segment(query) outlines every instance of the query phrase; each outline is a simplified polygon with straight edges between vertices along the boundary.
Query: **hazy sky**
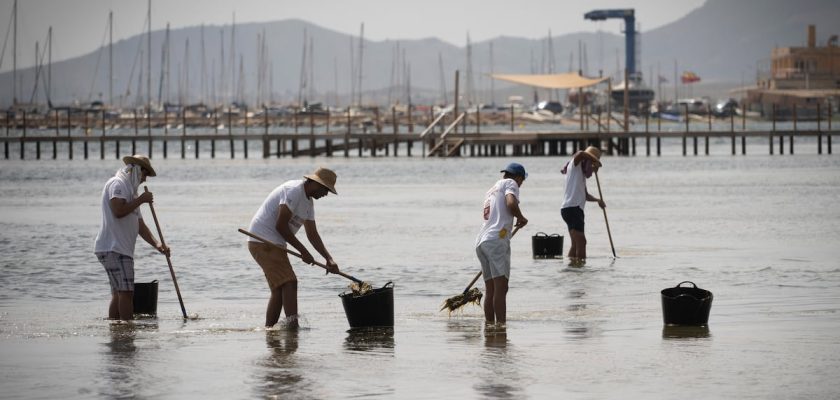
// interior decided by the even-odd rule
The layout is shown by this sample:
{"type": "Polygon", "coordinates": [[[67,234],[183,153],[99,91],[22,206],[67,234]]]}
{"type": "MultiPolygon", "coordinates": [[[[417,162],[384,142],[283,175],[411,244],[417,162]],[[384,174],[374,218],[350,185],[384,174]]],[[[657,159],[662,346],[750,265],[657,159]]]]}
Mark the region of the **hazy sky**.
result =
{"type": "MultiPolygon", "coordinates": [[[[531,38],[545,37],[550,29],[553,36],[573,32],[603,30],[620,34],[621,20],[598,22],[583,20],[583,14],[594,9],[621,8],[634,8],[643,32],[674,21],[703,4],[705,0],[650,0],[620,1],[594,0],[584,1],[560,0],[320,0],[152,0],[152,30],[164,29],[168,21],[172,28],[192,26],[230,24],[235,13],[237,23],[273,21],[294,18],[305,20],[332,30],[357,35],[361,22],[365,23],[365,38],[370,40],[438,38],[459,46],[465,45],[468,31],[473,42],[504,36],[531,38]]],[[[45,42],[48,28],[52,25],[54,34],[53,59],[60,60],[74,57],[94,50],[102,44],[106,34],[108,12],[113,9],[115,21],[114,41],[142,32],[146,14],[147,0],[18,0],[18,68],[33,65],[36,41],[45,42]]],[[[14,0],[0,0],[0,33],[5,40],[10,24],[14,0]]],[[[0,70],[10,70],[12,41],[10,32],[0,70]]]]}

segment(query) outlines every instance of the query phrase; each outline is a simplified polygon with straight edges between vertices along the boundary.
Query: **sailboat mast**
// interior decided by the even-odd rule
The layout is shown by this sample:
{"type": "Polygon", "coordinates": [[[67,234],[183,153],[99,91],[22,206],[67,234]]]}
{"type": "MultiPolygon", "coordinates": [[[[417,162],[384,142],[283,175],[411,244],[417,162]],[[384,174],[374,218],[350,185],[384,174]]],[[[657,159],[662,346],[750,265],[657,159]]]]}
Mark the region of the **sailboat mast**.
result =
{"type": "Polygon", "coordinates": [[[359,58],[358,81],[358,85],[357,89],[358,93],[358,104],[361,108],[362,102],[362,96],[363,60],[364,36],[364,23],[361,23],[360,33],[359,50],[359,58]]]}
{"type": "Polygon", "coordinates": [[[18,95],[17,66],[17,24],[18,6],[18,2],[19,1],[15,0],[13,6],[13,49],[12,53],[13,65],[13,104],[17,104],[18,95]]]}
{"type": "Polygon", "coordinates": [[[151,113],[151,27],[152,23],[151,14],[151,8],[152,0],[148,0],[148,4],[147,17],[148,21],[147,34],[147,63],[146,76],[147,112],[151,113]]]}
{"type": "Polygon", "coordinates": [[[301,63],[300,78],[299,85],[298,104],[298,108],[303,106],[303,93],[307,83],[306,67],[307,55],[307,31],[304,27],[303,36],[303,42],[301,63]]]}
{"type": "Polygon", "coordinates": [[[200,90],[200,103],[207,104],[206,97],[207,94],[206,89],[206,81],[207,77],[206,62],[205,44],[204,35],[204,24],[202,23],[200,34],[201,38],[201,67],[200,90]]]}
{"type": "Polygon", "coordinates": [[[189,38],[187,38],[185,45],[185,54],[183,63],[184,67],[183,67],[185,82],[183,86],[183,96],[180,100],[181,105],[189,103],[189,87],[190,89],[189,74],[190,69],[189,66],[189,38]]]}
{"type": "MultiPolygon", "coordinates": [[[[113,95],[113,11],[109,11],[109,76],[108,86],[109,94],[109,105],[113,106],[114,102],[113,95]]],[[[51,36],[51,27],[50,29],[50,38],[51,36]]],[[[50,47],[51,49],[51,42],[50,47]]]]}
{"type": "Polygon", "coordinates": [[[48,58],[47,81],[47,103],[51,108],[51,94],[52,96],[51,89],[51,70],[52,48],[52,26],[50,26],[48,32],[48,58]]]}
{"type": "Polygon", "coordinates": [[[494,50],[493,43],[492,40],[489,44],[490,69],[491,76],[490,79],[490,90],[491,104],[495,105],[495,80],[492,76],[494,73],[494,50]]]}
{"type": "Polygon", "coordinates": [[[231,44],[230,56],[231,82],[231,91],[230,95],[233,99],[233,101],[236,101],[235,97],[236,95],[236,65],[235,28],[235,11],[232,16],[231,44]]]}

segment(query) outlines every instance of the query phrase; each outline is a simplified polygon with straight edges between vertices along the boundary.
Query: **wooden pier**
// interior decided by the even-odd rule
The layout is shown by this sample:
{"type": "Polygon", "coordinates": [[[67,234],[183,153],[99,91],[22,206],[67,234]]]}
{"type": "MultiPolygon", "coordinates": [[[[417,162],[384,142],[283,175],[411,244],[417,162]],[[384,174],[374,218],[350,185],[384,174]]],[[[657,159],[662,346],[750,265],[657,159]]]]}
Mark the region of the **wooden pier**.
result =
{"type": "Polygon", "coordinates": [[[600,146],[607,154],[633,156],[638,155],[662,155],[662,140],[682,140],[682,155],[710,154],[709,139],[728,139],[731,143],[731,154],[747,154],[747,138],[765,138],[769,154],[794,154],[796,139],[810,137],[817,138],[817,154],[832,154],[832,138],[840,132],[832,129],[832,120],[816,121],[816,127],[801,130],[795,120],[791,129],[777,131],[775,121],[770,130],[746,130],[745,120],[737,130],[734,117],[730,119],[727,130],[714,130],[710,116],[708,124],[686,120],[681,131],[663,131],[660,121],[653,130],[649,119],[644,119],[644,131],[609,130],[613,126],[591,116],[580,127],[594,126],[596,130],[555,131],[515,130],[516,125],[511,113],[510,130],[502,129],[487,131],[480,113],[474,117],[472,129],[468,126],[469,114],[461,113],[458,117],[444,116],[426,118],[427,128],[421,133],[415,133],[411,117],[402,121],[394,114],[390,122],[391,132],[385,131],[378,117],[374,123],[366,124],[349,116],[330,122],[329,116],[319,116],[321,123],[316,123],[316,116],[273,121],[266,116],[262,121],[246,121],[238,127],[229,115],[225,126],[212,119],[211,127],[194,128],[182,117],[177,129],[170,129],[164,116],[164,127],[155,128],[150,118],[142,130],[138,118],[133,120],[133,131],[101,119],[98,125],[86,119],[81,128],[68,116],[63,122],[56,116],[55,125],[33,129],[31,120],[6,117],[5,136],[0,135],[4,150],[4,159],[33,157],[59,159],[59,146],[69,159],[76,157],[88,159],[92,152],[103,160],[109,151],[117,158],[131,154],[146,154],[150,157],[170,158],[170,145],[177,145],[175,157],[198,158],[209,150],[211,159],[222,151],[231,158],[241,156],[248,159],[250,147],[258,147],[260,157],[370,156],[410,156],[433,157],[536,156],[563,156],[589,145],[600,146]],[[291,120],[292,126],[284,125],[291,120]]]}

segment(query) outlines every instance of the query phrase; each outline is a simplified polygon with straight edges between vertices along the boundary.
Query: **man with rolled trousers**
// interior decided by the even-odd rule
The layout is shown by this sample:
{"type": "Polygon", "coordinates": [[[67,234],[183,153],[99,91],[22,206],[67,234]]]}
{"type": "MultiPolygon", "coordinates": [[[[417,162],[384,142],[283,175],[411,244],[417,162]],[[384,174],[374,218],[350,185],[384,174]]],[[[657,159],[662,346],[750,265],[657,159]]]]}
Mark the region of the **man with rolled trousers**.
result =
{"type": "MultiPolygon", "coordinates": [[[[251,221],[249,231],[285,248],[287,244],[298,250],[304,263],[313,264],[315,259],[308,250],[295,236],[300,227],[304,227],[308,241],[326,259],[327,273],[339,273],[339,267],[325,247],[316,227],[314,209],[314,201],[325,196],[330,192],[337,194],[335,189],[336,175],[331,169],[319,168],[311,174],[306,175],[301,179],[288,181],[275,188],[266,198],[251,221]]],[[[248,246],[250,253],[263,270],[271,292],[267,307],[265,324],[267,328],[274,326],[279,320],[281,312],[285,312],[287,328],[298,328],[297,279],[286,252],[271,245],[249,237],[248,246]]]]}
{"type": "Polygon", "coordinates": [[[153,203],[153,194],[149,192],[139,193],[139,185],[149,177],[155,177],[156,173],[147,157],[141,154],[123,157],[124,165],[106,183],[101,194],[101,203],[102,217],[100,230],[95,240],[94,253],[108,274],[112,295],[107,316],[113,320],[133,320],[134,268],[134,252],[136,240],[138,235],[154,248],[163,254],[169,255],[170,249],[166,246],[157,242],[143,220],[139,207],[144,203],[153,203]]]}

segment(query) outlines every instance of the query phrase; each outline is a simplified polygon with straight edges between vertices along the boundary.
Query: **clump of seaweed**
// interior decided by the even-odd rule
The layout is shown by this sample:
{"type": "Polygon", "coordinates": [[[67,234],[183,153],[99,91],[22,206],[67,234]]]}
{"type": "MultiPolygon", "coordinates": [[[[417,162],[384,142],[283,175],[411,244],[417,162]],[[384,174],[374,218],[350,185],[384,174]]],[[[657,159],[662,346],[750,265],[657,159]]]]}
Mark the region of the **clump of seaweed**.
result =
{"type": "Polygon", "coordinates": [[[367,282],[352,282],[348,287],[351,291],[353,296],[356,297],[363,296],[372,290],[372,286],[367,282]]]}
{"type": "Polygon", "coordinates": [[[440,310],[441,311],[447,309],[450,314],[455,311],[464,306],[471,303],[479,306],[483,295],[479,288],[473,288],[458,295],[452,297],[446,300],[440,310]]]}

